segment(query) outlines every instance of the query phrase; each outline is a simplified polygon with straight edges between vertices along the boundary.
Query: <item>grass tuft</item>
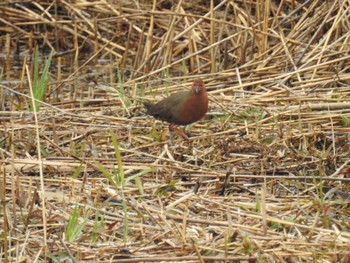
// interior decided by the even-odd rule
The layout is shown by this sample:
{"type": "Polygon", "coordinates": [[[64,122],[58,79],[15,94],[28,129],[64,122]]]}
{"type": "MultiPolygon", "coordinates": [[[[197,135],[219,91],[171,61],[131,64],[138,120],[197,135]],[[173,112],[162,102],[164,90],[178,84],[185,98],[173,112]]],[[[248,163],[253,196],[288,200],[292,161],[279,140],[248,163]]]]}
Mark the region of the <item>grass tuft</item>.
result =
{"type": "Polygon", "coordinates": [[[39,53],[38,48],[37,46],[35,50],[34,60],[34,64],[33,85],[33,93],[35,101],[33,106],[31,103],[30,111],[34,111],[33,107],[35,107],[37,113],[39,111],[41,102],[47,89],[50,77],[50,73],[49,71],[52,58],[54,51],[51,51],[48,57],[45,61],[44,69],[43,70],[40,76],[39,73],[39,66],[40,68],[39,61],[39,53]]]}
{"type": "Polygon", "coordinates": [[[81,207],[76,206],[73,211],[68,221],[67,225],[65,229],[65,237],[68,242],[73,242],[77,241],[79,237],[83,234],[83,231],[88,221],[89,216],[87,213],[84,217],[82,221],[80,219],[82,211],[81,207]]]}

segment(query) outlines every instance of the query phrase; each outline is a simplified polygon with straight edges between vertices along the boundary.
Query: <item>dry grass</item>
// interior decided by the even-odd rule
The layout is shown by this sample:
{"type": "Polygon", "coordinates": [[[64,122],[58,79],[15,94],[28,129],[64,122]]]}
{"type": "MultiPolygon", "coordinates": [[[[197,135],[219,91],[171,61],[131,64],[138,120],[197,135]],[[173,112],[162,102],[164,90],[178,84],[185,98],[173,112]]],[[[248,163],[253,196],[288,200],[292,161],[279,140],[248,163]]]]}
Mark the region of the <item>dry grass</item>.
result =
{"type": "Polygon", "coordinates": [[[350,74],[350,5],[348,1],[300,1],[296,0],[270,1],[158,1],[37,1],[7,1],[0,3],[0,45],[1,49],[0,116],[0,188],[1,204],[0,253],[2,262],[64,261],[119,262],[350,262],[349,188],[350,74]],[[142,100],[155,100],[189,85],[196,77],[202,77],[210,93],[210,111],[205,119],[190,127],[191,138],[189,143],[177,137],[175,147],[168,145],[167,126],[144,115],[142,100]],[[37,44],[44,59],[54,49],[53,65],[50,70],[51,80],[39,112],[30,112],[34,49],[37,44]]]}

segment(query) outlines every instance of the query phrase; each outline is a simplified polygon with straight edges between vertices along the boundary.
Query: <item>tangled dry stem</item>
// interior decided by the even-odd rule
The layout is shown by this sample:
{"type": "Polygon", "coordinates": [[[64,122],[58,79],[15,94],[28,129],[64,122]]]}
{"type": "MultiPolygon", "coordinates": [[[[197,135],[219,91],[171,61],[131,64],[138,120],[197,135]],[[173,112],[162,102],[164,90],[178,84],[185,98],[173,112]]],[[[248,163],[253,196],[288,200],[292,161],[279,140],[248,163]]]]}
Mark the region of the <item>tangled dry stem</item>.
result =
{"type": "Polygon", "coordinates": [[[350,114],[349,87],[350,29],[348,1],[215,1],[196,1],[189,3],[170,1],[94,1],[61,1],[6,1],[0,4],[0,36],[4,65],[0,89],[1,102],[1,189],[2,259],[10,261],[54,260],[129,262],[222,262],[244,261],[283,262],[348,262],[350,245],[349,220],[349,120],[350,114]],[[210,110],[206,118],[187,129],[191,136],[189,143],[177,137],[175,146],[169,147],[165,125],[143,115],[142,100],[155,100],[189,85],[197,77],[204,79],[210,95],[210,110]],[[25,73],[35,46],[39,45],[44,58],[47,50],[55,50],[50,85],[38,114],[28,113],[30,76],[25,73]],[[86,224],[75,241],[67,242],[67,224],[76,208],[81,206],[79,222],[86,220],[86,224]],[[125,186],[113,184],[102,170],[125,176],[125,186]],[[112,133],[116,135],[123,170],[117,164],[112,133]]]}

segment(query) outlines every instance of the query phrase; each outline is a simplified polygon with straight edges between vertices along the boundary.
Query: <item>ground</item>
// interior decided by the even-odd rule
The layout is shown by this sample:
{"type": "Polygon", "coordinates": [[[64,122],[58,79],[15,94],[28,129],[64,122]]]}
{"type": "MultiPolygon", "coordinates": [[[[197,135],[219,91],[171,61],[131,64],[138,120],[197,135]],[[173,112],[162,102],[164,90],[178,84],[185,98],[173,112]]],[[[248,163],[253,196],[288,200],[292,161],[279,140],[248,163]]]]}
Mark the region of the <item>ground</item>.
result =
{"type": "Polygon", "coordinates": [[[350,80],[349,3],[345,1],[195,1],[188,3],[169,1],[138,1],[122,2],[109,0],[97,2],[73,1],[6,1],[0,5],[0,62],[0,133],[1,259],[5,262],[222,262],[350,262],[349,183],[350,80]],[[185,128],[190,140],[176,137],[171,145],[167,124],[144,114],[143,101],[156,101],[180,90],[189,89],[194,78],[201,78],[207,87],[209,98],[209,111],[203,119],[185,128]],[[33,107],[33,97],[42,102],[33,107]]]}

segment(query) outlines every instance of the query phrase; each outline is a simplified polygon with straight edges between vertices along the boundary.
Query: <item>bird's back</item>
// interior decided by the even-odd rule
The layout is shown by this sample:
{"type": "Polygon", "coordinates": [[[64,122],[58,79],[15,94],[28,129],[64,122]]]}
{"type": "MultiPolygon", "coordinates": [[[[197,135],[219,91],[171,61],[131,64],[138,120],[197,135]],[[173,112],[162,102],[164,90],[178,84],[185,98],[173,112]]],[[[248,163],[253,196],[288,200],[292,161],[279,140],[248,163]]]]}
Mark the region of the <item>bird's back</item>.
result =
{"type": "Polygon", "coordinates": [[[175,124],[184,125],[181,119],[181,109],[185,102],[187,97],[191,96],[191,91],[181,91],[183,92],[178,92],[162,100],[155,104],[149,102],[145,102],[144,105],[147,111],[147,114],[151,115],[156,118],[160,120],[166,121],[175,124]]]}

